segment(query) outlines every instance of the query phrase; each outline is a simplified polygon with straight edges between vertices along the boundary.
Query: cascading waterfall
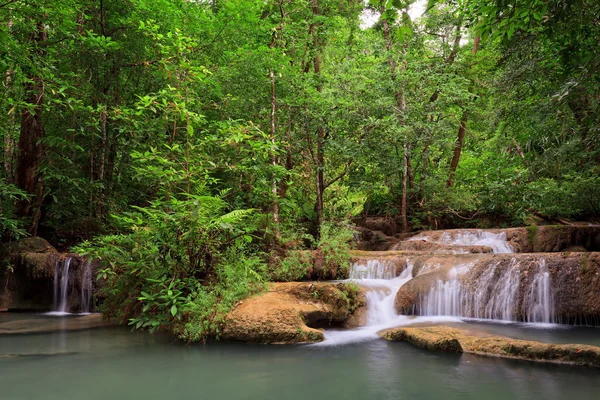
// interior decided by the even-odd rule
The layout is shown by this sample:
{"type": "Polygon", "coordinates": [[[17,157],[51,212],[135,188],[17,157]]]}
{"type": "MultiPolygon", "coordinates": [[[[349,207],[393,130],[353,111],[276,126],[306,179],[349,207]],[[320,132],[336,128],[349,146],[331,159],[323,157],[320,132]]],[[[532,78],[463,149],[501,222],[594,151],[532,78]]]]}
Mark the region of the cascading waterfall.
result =
{"type": "Polygon", "coordinates": [[[91,261],[86,261],[84,264],[82,276],[81,281],[81,292],[80,305],[82,313],[89,313],[90,311],[91,302],[93,290],[92,274],[91,261]]]}
{"type": "MultiPolygon", "coordinates": [[[[420,299],[418,310],[419,315],[426,316],[450,316],[483,319],[514,321],[518,321],[519,293],[522,283],[520,278],[521,264],[513,258],[505,269],[500,268],[500,262],[491,265],[475,280],[476,286],[465,283],[465,277],[472,265],[451,268],[447,281],[438,280],[428,293],[420,299]]],[[[526,289],[527,293],[522,304],[522,312],[527,322],[544,323],[555,323],[554,308],[554,303],[550,273],[546,270],[545,261],[541,260],[537,271],[526,289]]]]}
{"type": "Polygon", "coordinates": [[[534,278],[524,299],[523,304],[523,309],[527,322],[536,322],[553,323],[556,321],[554,309],[554,297],[552,289],[552,284],[550,274],[547,270],[545,260],[542,260],[539,267],[539,271],[534,278]]]}
{"type": "MultiPolygon", "coordinates": [[[[366,298],[367,312],[366,325],[356,329],[347,331],[329,330],[324,333],[326,340],[321,344],[326,345],[334,345],[373,339],[378,337],[377,332],[388,328],[431,320],[433,319],[415,318],[397,314],[394,305],[395,297],[399,288],[413,278],[413,264],[407,260],[407,267],[396,277],[394,264],[377,260],[370,260],[366,263],[354,263],[349,274],[353,278],[349,280],[367,289],[366,298]]],[[[442,318],[441,320],[450,321],[459,321],[454,318],[442,318]]],[[[440,320],[439,317],[432,320],[440,320]]]]}
{"type": "Polygon", "coordinates": [[[494,253],[514,253],[514,250],[512,246],[508,244],[506,234],[505,232],[496,233],[480,230],[475,230],[473,231],[446,231],[436,240],[432,239],[424,234],[421,234],[408,239],[409,241],[416,240],[425,240],[434,243],[461,246],[483,246],[490,247],[494,253]]]}
{"type": "Polygon", "coordinates": [[[365,262],[355,262],[350,269],[349,277],[351,280],[374,279],[380,279],[389,280],[396,277],[396,267],[394,263],[387,261],[372,260],[372,259],[365,262]]]}
{"type": "Polygon", "coordinates": [[[60,313],[66,313],[68,306],[69,273],[69,269],[72,259],[70,256],[61,261],[57,261],[55,267],[54,288],[53,311],[60,313]]]}
{"type": "Polygon", "coordinates": [[[84,261],[79,264],[72,264],[73,257],[66,257],[57,261],[55,265],[54,279],[53,290],[54,288],[53,307],[53,311],[48,315],[62,315],[69,314],[69,300],[78,294],[68,292],[80,288],[79,296],[80,308],[80,313],[90,313],[92,306],[93,286],[91,261],[84,261]],[[77,281],[70,280],[70,278],[77,278],[77,281]]]}

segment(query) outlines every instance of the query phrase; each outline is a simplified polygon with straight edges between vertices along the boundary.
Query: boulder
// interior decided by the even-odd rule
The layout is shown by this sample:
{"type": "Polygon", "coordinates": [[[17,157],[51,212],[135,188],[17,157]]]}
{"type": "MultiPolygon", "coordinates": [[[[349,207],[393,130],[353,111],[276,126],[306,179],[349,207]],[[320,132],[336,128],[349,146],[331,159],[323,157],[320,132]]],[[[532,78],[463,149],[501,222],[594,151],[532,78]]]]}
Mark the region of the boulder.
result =
{"type": "Polygon", "coordinates": [[[398,232],[397,225],[394,219],[387,217],[366,217],[360,225],[372,231],[379,231],[383,232],[386,236],[395,236],[398,232]]]}
{"type": "Polygon", "coordinates": [[[56,249],[48,242],[44,239],[39,237],[31,237],[16,241],[7,243],[0,245],[0,253],[7,257],[15,256],[22,253],[57,253],[56,249]]]}
{"type": "Polygon", "coordinates": [[[351,320],[352,315],[360,313],[359,309],[364,307],[364,297],[358,290],[345,284],[309,282],[272,283],[267,292],[248,298],[240,302],[227,316],[220,336],[222,339],[255,343],[293,343],[316,342],[324,340],[323,333],[319,328],[335,326],[344,326],[347,321],[355,324],[359,322],[360,317],[351,320]]]}

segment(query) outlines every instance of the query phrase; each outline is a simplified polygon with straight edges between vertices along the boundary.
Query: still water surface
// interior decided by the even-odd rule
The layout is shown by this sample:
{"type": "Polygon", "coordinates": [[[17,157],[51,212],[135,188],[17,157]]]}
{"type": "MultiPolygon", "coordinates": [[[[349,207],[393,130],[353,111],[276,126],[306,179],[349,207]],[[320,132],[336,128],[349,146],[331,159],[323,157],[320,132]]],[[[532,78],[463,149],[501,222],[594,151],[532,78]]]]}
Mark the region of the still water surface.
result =
{"type": "Polygon", "coordinates": [[[48,399],[75,400],[141,399],[145,400],[186,399],[328,399],[401,399],[470,399],[479,400],[512,399],[600,399],[600,371],[595,369],[550,365],[473,356],[430,353],[407,344],[378,340],[331,347],[293,346],[268,346],[221,343],[187,346],[172,342],[167,338],[115,327],[79,331],[13,335],[0,335],[0,400],[48,399]]]}

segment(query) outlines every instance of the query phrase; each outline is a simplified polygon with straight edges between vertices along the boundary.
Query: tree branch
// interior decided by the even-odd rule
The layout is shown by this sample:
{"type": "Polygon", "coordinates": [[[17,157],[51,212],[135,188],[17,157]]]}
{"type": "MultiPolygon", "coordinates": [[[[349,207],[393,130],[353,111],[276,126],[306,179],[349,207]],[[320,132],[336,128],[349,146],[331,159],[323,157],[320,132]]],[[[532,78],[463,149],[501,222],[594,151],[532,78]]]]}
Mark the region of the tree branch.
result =
{"type": "Polygon", "coordinates": [[[333,184],[344,177],[348,171],[350,164],[351,166],[352,160],[351,160],[346,163],[346,164],[343,172],[335,178],[328,183],[327,182],[324,186],[324,190],[326,189],[333,184]]]}

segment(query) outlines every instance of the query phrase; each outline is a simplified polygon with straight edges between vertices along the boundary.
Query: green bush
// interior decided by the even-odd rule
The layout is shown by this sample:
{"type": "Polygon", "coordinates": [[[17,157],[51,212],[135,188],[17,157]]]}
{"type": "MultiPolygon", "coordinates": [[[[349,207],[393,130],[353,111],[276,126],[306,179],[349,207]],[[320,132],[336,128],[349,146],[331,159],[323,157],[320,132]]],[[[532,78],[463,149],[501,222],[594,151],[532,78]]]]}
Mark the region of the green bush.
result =
{"type": "Polygon", "coordinates": [[[555,217],[578,218],[589,216],[596,216],[600,215],[600,177],[594,176],[565,175],[559,180],[544,178],[530,183],[527,188],[526,199],[527,205],[532,209],[547,217],[555,217]]]}
{"type": "Polygon", "coordinates": [[[317,243],[317,248],[325,257],[325,265],[337,268],[338,277],[345,276],[350,266],[351,255],[350,252],[354,236],[354,231],[351,225],[345,222],[338,223],[328,222],[324,222],[321,227],[319,240],[317,243]]]}
{"type": "Polygon", "coordinates": [[[226,313],[238,300],[262,289],[265,271],[265,265],[257,253],[249,247],[253,238],[249,235],[254,229],[251,210],[237,210],[225,214],[226,203],[219,197],[188,195],[186,200],[174,199],[153,202],[146,208],[138,207],[135,212],[117,218],[122,227],[127,227],[127,233],[102,237],[91,243],[83,243],[76,251],[102,261],[105,265],[98,277],[106,280],[102,293],[105,298],[101,311],[109,318],[123,322],[127,320],[136,328],[145,328],[153,332],[157,330],[167,330],[187,341],[205,340],[219,334],[219,325],[226,313]]]}

